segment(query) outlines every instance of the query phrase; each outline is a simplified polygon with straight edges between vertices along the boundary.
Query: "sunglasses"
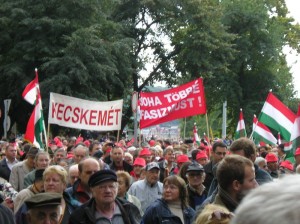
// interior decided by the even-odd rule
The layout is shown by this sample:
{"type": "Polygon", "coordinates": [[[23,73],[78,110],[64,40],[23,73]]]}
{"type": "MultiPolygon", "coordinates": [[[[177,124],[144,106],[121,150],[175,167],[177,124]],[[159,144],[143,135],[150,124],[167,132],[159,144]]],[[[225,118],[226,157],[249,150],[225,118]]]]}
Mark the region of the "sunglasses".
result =
{"type": "Polygon", "coordinates": [[[216,220],[231,219],[234,217],[234,214],[230,212],[229,213],[218,210],[214,211],[209,217],[208,220],[216,220]]]}

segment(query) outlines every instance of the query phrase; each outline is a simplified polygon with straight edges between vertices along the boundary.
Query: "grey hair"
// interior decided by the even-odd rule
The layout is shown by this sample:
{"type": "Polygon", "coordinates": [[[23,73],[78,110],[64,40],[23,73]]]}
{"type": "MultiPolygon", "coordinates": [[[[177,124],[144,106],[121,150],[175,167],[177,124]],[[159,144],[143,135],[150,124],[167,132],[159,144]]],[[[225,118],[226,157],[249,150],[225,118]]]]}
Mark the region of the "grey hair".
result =
{"type": "Polygon", "coordinates": [[[86,156],[89,156],[89,149],[85,146],[81,144],[79,144],[74,148],[73,152],[74,150],[74,154],[75,154],[77,150],[82,148],[83,149],[84,149],[86,156]]]}
{"type": "Polygon", "coordinates": [[[235,212],[235,216],[232,220],[231,224],[268,224],[281,223],[298,224],[300,219],[300,212],[299,214],[300,206],[300,193],[299,189],[300,181],[300,175],[289,175],[275,182],[267,183],[255,189],[248,194],[243,200],[235,212]]]}
{"type": "Polygon", "coordinates": [[[266,163],[266,159],[262,157],[256,157],[255,162],[253,162],[257,165],[259,165],[260,162],[265,161],[266,163]]]}

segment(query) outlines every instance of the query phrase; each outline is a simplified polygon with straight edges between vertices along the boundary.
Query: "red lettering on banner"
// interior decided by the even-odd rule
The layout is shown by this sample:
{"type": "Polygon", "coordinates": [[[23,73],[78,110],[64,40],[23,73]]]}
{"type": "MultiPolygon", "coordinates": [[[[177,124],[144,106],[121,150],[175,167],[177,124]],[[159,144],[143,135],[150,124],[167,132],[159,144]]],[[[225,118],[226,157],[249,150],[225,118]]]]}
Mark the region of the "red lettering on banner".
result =
{"type": "Polygon", "coordinates": [[[81,109],[80,123],[82,124],[82,120],[84,119],[86,125],[88,123],[86,115],[88,114],[86,113],[90,110],[87,110],[81,109]]]}
{"type": "Polygon", "coordinates": [[[112,113],[115,111],[113,110],[109,110],[108,114],[107,125],[113,125],[112,118],[113,118],[112,113]]]}
{"type": "Polygon", "coordinates": [[[96,121],[92,121],[94,120],[98,117],[95,116],[97,115],[97,111],[95,110],[91,110],[90,113],[89,125],[96,125],[97,124],[96,121]]]}
{"type": "Polygon", "coordinates": [[[98,115],[99,113],[98,120],[98,126],[102,126],[106,125],[107,119],[107,111],[102,112],[104,111],[99,111],[98,115]],[[102,114],[103,112],[103,116],[102,114]]]}
{"type": "Polygon", "coordinates": [[[54,118],[56,113],[56,107],[57,103],[52,102],[52,111],[51,115],[52,113],[52,118],[54,118]]]}
{"type": "Polygon", "coordinates": [[[58,120],[62,120],[63,116],[63,112],[64,106],[63,104],[59,104],[57,110],[57,115],[56,116],[58,120]]]}
{"type": "Polygon", "coordinates": [[[66,116],[68,109],[71,113],[72,111],[72,107],[71,106],[67,106],[65,109],[64,114],[64,119],[65,121],[69,121],[70,120],[70,116],[66,117],[66,116]]]}
{"type": "Polygon", "coordinates": [[[80,108],[76,107],[74,109],[74,114],[73,112],[74,115],[72,119],[73,124],[74,123],[77,123],[79,119],[79,116],[80,108]]]}
{"type": "Polygon", "coordinates": [[[115,109],[116,115],[116,125],[120,124],[119,123],[118,119],[119,113],[121,110],[119,109],[115,109]]]}

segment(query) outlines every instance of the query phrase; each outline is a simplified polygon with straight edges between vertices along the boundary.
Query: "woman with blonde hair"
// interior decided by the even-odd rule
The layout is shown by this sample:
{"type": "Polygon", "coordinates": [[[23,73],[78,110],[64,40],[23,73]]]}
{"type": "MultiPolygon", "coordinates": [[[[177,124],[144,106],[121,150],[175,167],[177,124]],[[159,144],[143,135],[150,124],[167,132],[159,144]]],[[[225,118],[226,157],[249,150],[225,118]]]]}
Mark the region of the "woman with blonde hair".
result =
{"type": "Polygon", "coordinates": [[[195,224],[229,224],[234,215],[226,208],[222,206],[214,204],[209,204],[205,206],[205,207],[198,217],[196,219],[195,224]]]}
{"type": "Polygon", "coordinates": [[[195,212],[188,204],[188,198],[187,187],[185,181],[180,177],[176,175],[166,177],[164,180],[163,185],[163,193],[162,198],[155,201],[147,208],[143,217],[141,224],[167,223],[178,224],[191,224],[195,212]]]}
{"type": "Polygon", "coordinates": [[[67,179],[68,175],[66,170],[62,167],[58,165],[54,165],[45,169],[44,174],[43,172],[44,188],[45,192],[49,192],[62,194],[62,200],[61,204],[63,213],[59,223],[61,224],[65,224],[69,223],[69,219],[71,214],[74,210],[75,208],[79,206],[79,204],[73,204],[70,197],[64,190],[66,189],[67,183],[67,179]]]}

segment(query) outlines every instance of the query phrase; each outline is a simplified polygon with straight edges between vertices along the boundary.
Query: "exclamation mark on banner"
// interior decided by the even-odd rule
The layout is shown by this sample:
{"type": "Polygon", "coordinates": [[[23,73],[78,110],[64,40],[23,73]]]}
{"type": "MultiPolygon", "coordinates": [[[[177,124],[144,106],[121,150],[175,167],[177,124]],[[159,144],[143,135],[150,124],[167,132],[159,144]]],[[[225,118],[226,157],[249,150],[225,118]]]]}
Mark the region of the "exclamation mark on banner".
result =
{"type": "Polygon", "coordinates": [[[198,98],[199,106],[202,107],[202,100],[200,96],[198,98]]]}

